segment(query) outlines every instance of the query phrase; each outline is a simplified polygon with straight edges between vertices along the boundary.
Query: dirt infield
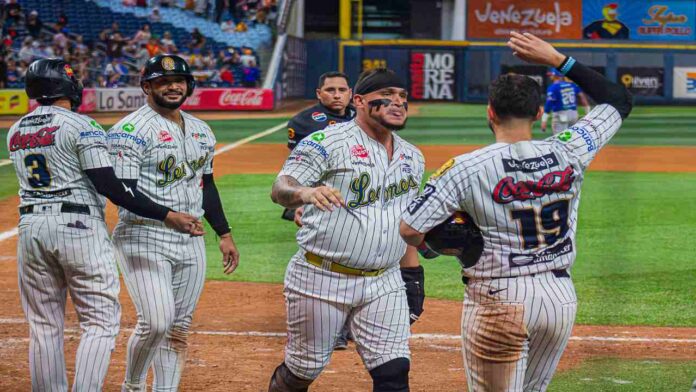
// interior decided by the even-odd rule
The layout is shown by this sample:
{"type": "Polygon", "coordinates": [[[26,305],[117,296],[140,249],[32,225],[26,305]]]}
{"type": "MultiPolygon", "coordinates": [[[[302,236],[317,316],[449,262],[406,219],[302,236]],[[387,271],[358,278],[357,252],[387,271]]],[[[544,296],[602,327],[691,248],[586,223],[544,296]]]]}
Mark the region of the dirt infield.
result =
{"type": "MultiPolygon", "coordinates": [[[[282,360],[285,337],[285,311],[281,285],[210,281],[206,285],[194,318],[188,359],[181,387],[182,391],[263,391],[273,370],[282,360]]],[[[590,358],[611,357],[650,359],[683,359],[696,360],[696,328],[611,327],[604,326],[576,326],[570,343],[560,364],[560,369],[569,369],[590,358]]],[[[424,317],[413,327],[412,391],[451,391],[464,389],[465,379],[459,347],[461,305],[458,301],[426,300],[424,317]]],[[[0,391],[21,391],[29,389],[28,353],[28,329],[20,306],[16,265],[16,237],[0,242],[0,331],[0,391]]],[[[609,147],[602,151],[590,170],[676,172],[696,172],[696,148],[638,147],[609,147]]],[[[276,173],[288,154],[284,145],[249,144],[216,157],[216,174],[261,173],[276,173]]],[[[370,391],[370,381],[353,346],[348,351],[335,353],[329,366],[315,384],[315,391],[370,391]]],[[[124,373],[126,340],[136,321],[133,306],[122,283],[121,301],[123,306],[122,327],[109,371],[105,391],[117,391],[124,373]]],[[[435,169],[449,157],[477,148],[473,146],[423,146],[429,169],[435,169]]],[[[69,303],[67,321],[66,346],[69,372],[73,372],[74,356],[79,340],[77,320],[69,303]]],[[[15,228],[17,220],[17,197],[0,201],[0,210],[6,211],[0,218],[0,232],[15,228]]],[[[111,225],[115,220],[115,210],[111,205],[106,218],[111,225]]]]}

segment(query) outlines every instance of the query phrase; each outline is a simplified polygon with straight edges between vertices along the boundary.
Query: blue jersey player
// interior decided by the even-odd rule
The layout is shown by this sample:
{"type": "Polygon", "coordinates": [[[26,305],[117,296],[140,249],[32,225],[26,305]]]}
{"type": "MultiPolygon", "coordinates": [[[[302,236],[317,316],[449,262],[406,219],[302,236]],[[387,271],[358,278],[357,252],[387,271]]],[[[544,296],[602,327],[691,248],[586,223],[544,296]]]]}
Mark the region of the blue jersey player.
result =
{"type": "Polygon", "coordinates": [[[552,116],[552,125],[553,133],[557,134],[563,131],[576,122],[578,119],[577,107],[579,101],[585,108],[586,113],[590,112],[590,108],[588,100],[577,85],[568,81],[557,70],[552,69],[549,73],[552,83],[547,89],[547,94],[541,126],[542,131],[546,131],[549,114],[552,116]]]}

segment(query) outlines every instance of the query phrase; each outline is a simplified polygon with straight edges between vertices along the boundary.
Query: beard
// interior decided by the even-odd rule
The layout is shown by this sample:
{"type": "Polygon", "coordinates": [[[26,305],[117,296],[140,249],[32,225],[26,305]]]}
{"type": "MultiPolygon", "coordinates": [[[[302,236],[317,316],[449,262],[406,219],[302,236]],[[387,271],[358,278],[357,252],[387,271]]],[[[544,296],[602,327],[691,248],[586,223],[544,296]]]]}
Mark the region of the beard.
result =
{"type": "Polygon", "coordinates": [[[397,132],[405,128],[408,120],[408,118],[405,118],[402,124],[397,125],[390,123],[386,121],[381,117],[375,114],[371,113],[370,112],[370,117],[384,127],[392,131],[397,132]]]}
{"type": "Polygon", "coordinates": [[[152,96],[154,102],[159,106],[172,110],[177,109],[183,104],[187,97],[183,95],[180,100],[174,102],[166,100],[162,95],[157,94],[153,93],[152,96]]]}

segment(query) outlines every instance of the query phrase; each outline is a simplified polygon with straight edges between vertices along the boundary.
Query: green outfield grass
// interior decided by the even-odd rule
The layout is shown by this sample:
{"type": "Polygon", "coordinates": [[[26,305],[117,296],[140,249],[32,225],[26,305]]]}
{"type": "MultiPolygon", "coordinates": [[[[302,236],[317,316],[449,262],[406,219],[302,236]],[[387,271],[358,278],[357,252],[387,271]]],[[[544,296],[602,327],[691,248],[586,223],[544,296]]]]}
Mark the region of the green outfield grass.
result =
{"type": "Polygon", "coordinates": [[[624,360],[616,359],[595,359],[585,362],[579,367],[568,371],[558,372],[553,378],[548,390],[551,392],[555,391],[572,392],[620,392],[624,391],[639,392],[662,392],[689,391],[690,387],[696,376],[696,362],[690,361],[624,360]]]}
{"type": "MultiPolygon", "coordinates": [[[[696,198],[689,196],[696,192],[696,174],[666,174],[589,172],[583,190],[577,240],[578,258],[572,271],[580,302],[577,321],[582,324],[629,325],[696,326],[696,308],[692,305],[696,294],[696,265],[693,251],[696,247],[696,198]]],[[[297,248],[294,237],[296,229],[293,223],[280,220],[281,208],[270,201],[269,194],[274,175],[231,175],[216,180],[242,255],[242,263],[235,274],[229,277],[222,274],[219,254],[212,234],[208,242],[208,278],[281,283],[287,262],[297,248]]],[[[452,257],[422,261],[426,271],[426,291],[429,297],[459,300],[464,296],[458,265],[452,257]]]]}
{"type": "MultiPolygon", "coordinates": [[[[578,323],[594,324],[696,326],[696,308],[692,305],[696,294],[696,263],[693,254],[696,242],[696,174],[664,174],[589,172],[584,186],[580,214],[578,242],[579,254],[573,272],[580,302],[578,323]]],[[[296,249],[294,224],[280,220],[281,208],[271,203],[269,194],[274,175],[233,175],[216,180],[242,253],[242,264],[232,277],[222,276],[215,237],[208,234],[209,278],[281,283],[287,261],[296,249]]],[[[423,106],[419,115],[410,119],[409,126],[401,135],[417,144],[442,144],[453,143],[488,144],[494,139],[485,124],[485,105],[436,104],[423,106]]],[[[638,107],[614,141],[621,144],[696,145],[696,128],[686,125],[696,120],[695,110],[685,107],[638,107]]],[[[427,294],[433,298],[461,299],[463,287],[459,278],[459,267],[453,259],[423,261],[427,272],[427,294]]],[[[280,124],[284,119],[256,119],[252,120],[209,121],[221,143],[229,143],[280,124]]],[[[17,193],[17,183],[11,166],[1,166],[0,171],[0,199],[17,193]]],[[[286,143],[286,132],[281,131],[257,141],[263,143],[286,143]]],[[[6,145],[1,143],[0,158],[7,158],[6,145]]],[[[6,131],[0,131],[0,137],[6,138],[6,131]]]]}

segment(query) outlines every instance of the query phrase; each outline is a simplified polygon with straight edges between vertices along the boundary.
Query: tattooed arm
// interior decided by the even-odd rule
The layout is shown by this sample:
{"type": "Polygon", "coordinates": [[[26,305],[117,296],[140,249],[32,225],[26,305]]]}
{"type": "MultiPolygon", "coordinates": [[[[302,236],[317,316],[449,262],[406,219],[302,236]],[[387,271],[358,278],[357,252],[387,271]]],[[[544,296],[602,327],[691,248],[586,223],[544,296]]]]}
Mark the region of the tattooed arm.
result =
{"type": "Polygon", "coordinates": [[[333,211],[334,207],[340,207],[345,204],[339,190],[327,186],[309,187],[304,187],[293,177],[286,175],[281,175],[276,180],[272,188],[271,199],[276,203],[290,209],[299,207],[306,204],[311,204],[323,211],[333,211]]]}

